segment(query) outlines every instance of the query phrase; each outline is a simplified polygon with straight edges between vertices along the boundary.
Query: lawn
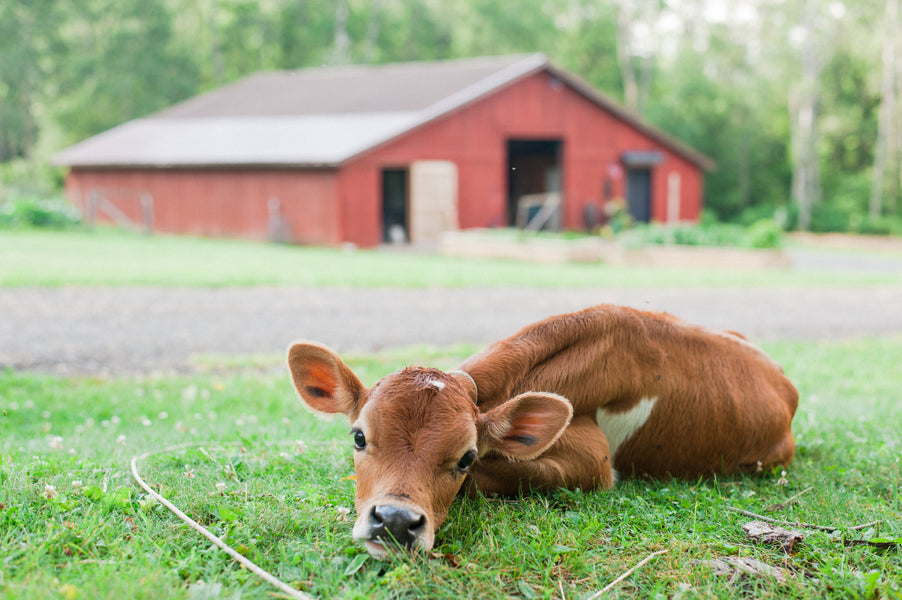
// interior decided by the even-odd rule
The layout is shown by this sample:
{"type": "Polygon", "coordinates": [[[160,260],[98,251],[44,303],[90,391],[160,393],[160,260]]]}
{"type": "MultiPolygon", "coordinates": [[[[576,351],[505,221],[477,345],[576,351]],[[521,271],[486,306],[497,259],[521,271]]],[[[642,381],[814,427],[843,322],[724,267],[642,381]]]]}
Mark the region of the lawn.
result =
{"type": "Polygon", "coordinates": [[[817,285],[826,284],[865,285],[877,283],[902,283],[902,269],[899,273],[843,272],[782,269],[755,271],[684,268],[638,268],[597,264],[576,264],[542,265],[506,260],[483,260],[446,257],[434,254],[399,251],[347,250],[278,245],[240,241],[167,236],[144,236],[118,230],[58,231],[0,230],[0,286],[115,285],[208,286],[291,285],[445,287],[470,286],[528,286],[551,287],[595,286],[623,287],[717,285],[817,285]]]}
{"type": "MultiPolygon", "coordinates": [[[[666,550],[615,587],[610,594],[619,597],[902,597],[902,550],[848,544],[852,539],[902,538],[902,474],[900,468],[902,417],[902,337],[839,343],[779,343],[766,346],[800,388],[802,402],[795,423],[798,445],[796,460],[785,474],[692,481],[626,481],[607,493],[556,492],[508,500],[458,500],[438,534],[435,556],[398,557],[384,563],[370,559],[351,539],[353,494],[352,445],[346,422],[312,417],[296,401],[285,372],[262,361],[205,362],[207,372],[185,377],[90,379],[0,372],[0,557],[0,586],[6,598],[273,598],[274,589],[258,580],[140,491],[127,472],[131,457],[150,450],[163,450],[139,464],[144,478],[185,511],[277,577],[319,598],[587,598],[654,551],[666,550]],[[835,532],[808,530],[793,554],[749,541],[740,526],[751,519],[730,511],[731,506],[776,518],[839,526],[835,532]],[[705,561],[725,557],[747,557],[793,572],[785,584],[768,575],[715,576],[705,561]],[[785,508],[768,508],[809,489],[785,508]],[[850,528],[873,521],[880,523],[860,532],[850,528]],[[188,448],[165,450],[170,445],[187,443],[188,448]]],[[[460,346],[448,349],[416,348],[348,359],[366,384],[409,362],[448,367],[475,348],[460,346]]]]}

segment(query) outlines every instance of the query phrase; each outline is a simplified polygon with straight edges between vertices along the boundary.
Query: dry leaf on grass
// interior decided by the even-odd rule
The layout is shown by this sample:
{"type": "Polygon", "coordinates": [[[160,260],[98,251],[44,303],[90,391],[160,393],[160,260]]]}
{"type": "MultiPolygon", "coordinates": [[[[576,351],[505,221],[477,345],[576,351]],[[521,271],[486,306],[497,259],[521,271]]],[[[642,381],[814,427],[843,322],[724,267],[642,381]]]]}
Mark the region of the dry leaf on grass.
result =
{"type": "Polygon", "coordinates": [[[693,561],[693,564],[703,564],[713,569],[716,575],[729,575],[732,580],[744,574],[749,574],[760,575],[773,578],[782,583],[786,583],[787,577],[791,576],[791,572],[785,569],[771,566],[749,557],[723,557],[705,561],[693,561]]]}
{"type": "Polygon", "coordinates": [[[801,532],[789,530],[761,521],[752,521],[742,525],[742,528],[751,540],[779,546],[787,553],[792,553],[796,544],[803,541],[804,536],[801,532]]]}
{"type": "Polygon", "coordinates": [[[430,558],[437,560],[446,562],[451,568],[458,568],[461,566],[457,557],[450,553],[430,552],[430,558]]]}

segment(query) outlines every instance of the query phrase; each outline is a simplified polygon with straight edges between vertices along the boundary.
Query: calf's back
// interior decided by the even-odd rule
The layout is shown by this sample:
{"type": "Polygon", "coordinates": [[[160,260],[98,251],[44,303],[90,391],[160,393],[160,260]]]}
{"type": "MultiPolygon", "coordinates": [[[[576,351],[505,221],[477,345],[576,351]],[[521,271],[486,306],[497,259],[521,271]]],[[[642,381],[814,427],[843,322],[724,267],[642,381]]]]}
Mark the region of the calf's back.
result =
{"type": "Polygon", "coordinates": [[[568,398],[573,405],[574,417],[590,416],[608,437],[614,467],[623,475],[695,477],[708,474],[765,469],[790,462],[795,451],[790,425],[798,403],[798,392],[775,362],[741,336],[683,322],[667,314],[603,305],[574,313],[553,317],[529,326],[489,347],[460,365],[477,382],[479,410],[486,411],[525,391],[548,391],[568,398]]]}

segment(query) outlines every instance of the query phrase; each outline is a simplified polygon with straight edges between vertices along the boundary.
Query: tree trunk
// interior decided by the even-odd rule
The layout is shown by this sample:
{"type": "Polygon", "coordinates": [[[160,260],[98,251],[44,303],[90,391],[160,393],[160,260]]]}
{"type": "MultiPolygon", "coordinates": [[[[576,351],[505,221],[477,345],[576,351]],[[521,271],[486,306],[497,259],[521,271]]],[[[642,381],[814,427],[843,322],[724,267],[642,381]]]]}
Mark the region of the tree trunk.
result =
{"type": "MultiPolygon", "coordinates": [[[[743,210],[750,206],[751,202],[751,154],[750,145],[751,131],[746,135],[741,135],[737,142],[738,146],[737,175],[737,182],[739,190],[739,198],[740,206],[743,210]]],[[[738,111],[740,122],[745,123],[749,123],[750,119],[749,112],[746,106],[741,106],[738,111]]]]}
{"type": "MultiPolygon", "coordinates": [[[[883,65],[883,72],[881,90],[881,102],[878,118],[878,127],[869,210],[870,217],[878,217],[883,213],[884,188],[888,173],[887,166],[895,163],[897,140],[895,129],[896,115],[896,80],[897,76],[896,53],[896,28],[898,17],[898,0],[886,0],[884,33],[882,59],[883,65]]],[[[895,197],[895,190],[891,190],[890,195],[895,197]]]]}
{"type": "Polygon", "coordinates": [[[37,139],[37,127],[34,116],[34,107],[35,103],[34,90],[37,77],[35,70],[38,51],[34,44],[34,13],[29,9],[24,9],[22,13],[22,17],[20,21],[22,40],[25,44],[24,49],[22,67],[22,76],[19,101],[22,111],[22,151],[30,175],[36,171],[36,160],[34,156],[34,149],[37,139]]]}
{"type": "Polygon", "coordinates": [[[820,89],[819,77],[822,63],[817,46],[815,20],[818,10],[818,0],[806,0],[802,20],[804,35],[800,49],[802,69],[802,76],[798,86],[790,91],[789,107],[791,112],[793,172],[792,195],[799,208],[799,229],[806,230],[810,229],[812,209],[820,202],[820,177],[819,158],[817,150],[820,89]]]}
{"type": "MultiPolygon", "coordinates": [[[[897,101],[896,111],[892,118],[895,122],[893,142],[896,153],[893,164],[897,167],[897,177],[893,181],[893,188],[887,199],[886,213],[897,216],[899,207],[898,202],[898,195],[902,190],[902,167],[900,163],[902,151],[902,109],[897,101]]],[[[897,11],[897,19],[893,25],[896,44],[895,53],[896,76],[895,89],[895,96],[897,100],[902,94],[902,36],[898,35],[895,28],[899,26],[899,16],[897,11]]]]}
{"type": "Polygon", "coordinates": [[[624,102],[625,106],[635,112],[638,108],[638,86],[632,60],[632,45],[630,39],[631,35],[630,30],[632,23],[632,16],[631,12],[624,3],[620,7],[618,15],[617,38],[617,56],[623,84],[624,102]]]}
{"type": "Polygon", "coordinates": [[[220,41],[220,34],[218,25],[217,10],[217,5],[215,2],[210,5],[208,16],[209,21],[208,24],[210,34],[209,38],[210,42],[210,47],[209,49],[214,81],[218,84],[222,84],[226,81],[225,70],[225,66],[220,41]]]}
{"type": "Polygon", "coordinates": [[[350,44],[350,40],[347,28],[347,23],[349,10],[347,0],[337,0],[335,4],[335,14],[334,35],[332,59],[332,63],[338,65],[350,64],[350,56],[349,52],[350,44]]]}
{"type": "Polygon", "coordinates": [[[652,35],[641,44],[637,43],[634,27],[641,17],[651,24],[655,21],[660,9],[657,2],[641,2],[637,0],[620,2],[617,23],[617,57],[623,83],[625,107],[638,113],[643,111],[651,85],[654,66],[655,52],[651,45],[652,35]]]}
{"type": "Polygon", "coordinates": [[[367,28],[364,55],[364,62],[369,63],[374,62],[377,53],[379,37],[381,12],[383,0],[371,0],[370,13],[367,28]]]}

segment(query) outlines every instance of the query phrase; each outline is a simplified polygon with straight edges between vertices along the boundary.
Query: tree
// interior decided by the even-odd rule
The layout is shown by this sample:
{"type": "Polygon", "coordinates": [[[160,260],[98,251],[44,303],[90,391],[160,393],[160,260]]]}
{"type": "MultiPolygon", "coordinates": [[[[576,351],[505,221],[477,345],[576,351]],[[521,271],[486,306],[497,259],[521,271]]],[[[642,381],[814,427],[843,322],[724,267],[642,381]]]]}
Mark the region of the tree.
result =
{"type": "Polygon", "coordinates": [[[277,57],[275,68],[286,69],[296,69],[308,66],[324,64],[328,59],[334,34],[334,10],[328,2],[309,0],[284,0],[277,9],[274,17],[276,34],[273,41],[276,45],[277,57]]]}
{"type": "MultiPolygon", "coordinates": [[[[879,217],[883,211],[884,189],[888,176],[892,174],[892,169],[888,169],[888,165],[894,165],[898,150],[898,133],[896,129],[896,103],[898,66],[897,65],[897,50],[899,42],[897,31],[899,24],[899,0],[886,0],[882,56],[883,67],[881,91],[881,100],[869,208],[869,212],[872,217],[879,217]]],[[[889,196],[896,198],[895,179],[890,179],[889,196]]]]}
{"type": "Polygon", "coordinates": [[[55,117],[64,128],[69,141],[79,140],[134,118],[146,115],[192,95],[198,87],[199,74],[188,45],[172,38],[172,17],[162,0],[122,0],[110,3],[88,2],[69,10],[65,39],[67,58],[60,63],[54,107],[55,117]]]}
{"type": "Polygon", "coordinates": [[[53,66],[49,59],[59,53],[58,32],[58,4],[56,0],[35,0],[31,2],[0,2],[0,38],[3,42],[0,46],[0,98],[4,99],[0,105],[0,162],[18,158],[31,158],[39,133],[36,111],[48,92],[52,93],[48,82],[52,80],[53,66]]]}
{"type": "Polygon", "coordinates": [[[648,96],[656,55],[654,24],[660,12],[659,0],[625,0],[620,2],[617,24],[617,54],[623,84],[624,100],[626,107],[638,113],[643,113],[648,96]]]}
{"type": "Polygon", "coordinates": [[[580,2],[570,2],[568,6],[567,17],[558,21],[552,57],[566,68],[577,74],[608,95],[619,99],[623,99],[620,65],[617,58],[617,11],[615,6],[587,0],[580,2]]]}
{"type": "Polygon", "coordinates": [[[799,208],[799,228],[806,230],[810,228],[812,208],[820,201],[820,164],[817,150],[820,100],[819,76],[823,65],[816,23],[820,7],[820,0],[804,0],[801,21],[796,31],[801,71],[801,76],[797,83],[790,86],[788,103],[790,114],[793,175],[792,184],[792,198],[799,208]]]}

